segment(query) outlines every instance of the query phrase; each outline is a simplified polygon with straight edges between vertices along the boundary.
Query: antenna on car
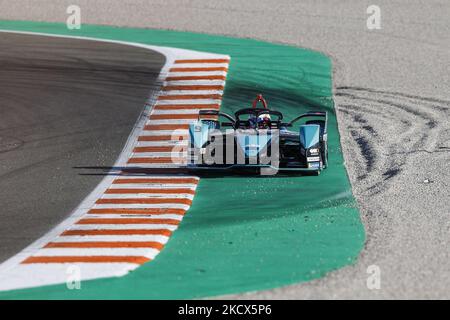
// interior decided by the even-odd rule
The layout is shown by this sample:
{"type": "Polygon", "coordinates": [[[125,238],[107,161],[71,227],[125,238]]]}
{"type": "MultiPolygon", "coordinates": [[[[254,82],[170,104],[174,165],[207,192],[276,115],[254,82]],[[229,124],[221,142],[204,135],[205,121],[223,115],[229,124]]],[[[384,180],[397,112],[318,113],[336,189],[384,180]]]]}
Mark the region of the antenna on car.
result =
{"type": "Polygon", "coordinates": [[[259,102],[261,102],[264,108],[267,109],[267,103],[265,99],[263,98],[262,94],[258,94],[253,102],[252,106],[253,108],[257,108],[258,101],[259,102]]]}

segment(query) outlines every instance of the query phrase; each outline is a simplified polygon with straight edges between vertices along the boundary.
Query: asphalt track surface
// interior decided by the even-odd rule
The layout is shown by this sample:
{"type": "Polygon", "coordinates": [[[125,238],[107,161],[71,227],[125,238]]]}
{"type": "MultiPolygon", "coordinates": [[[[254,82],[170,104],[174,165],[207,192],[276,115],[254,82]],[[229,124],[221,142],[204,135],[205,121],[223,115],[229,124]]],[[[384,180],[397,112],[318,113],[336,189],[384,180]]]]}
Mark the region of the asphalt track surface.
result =
{"type": "MultiPolygon", "coordinates": [[[[450,133],[449,129],[450,85],[450,6],[447,1],[376,1],[381,10],[382,30],[367,30],[366,25],[366,9],[373,1],[266,1],[151,1],[77,1],[82,8],[84,22],[88,23],[195,31],[280,42],[322,51],[330,56],[334,63],[335,98],[343,151],[353,190],[360,208],[367,235],[366,245],[357,264],[332,273],[320,280],[263,292],[231,296],[239,298],[450,298],[450,253],[448,249],[450,242],[450,187],[450,133]],[[381,272],[381,289],[369,290],[366,285],[369,265],[377,265],[381,272]]],[[[65,9],[71,1],[40,1],[38,7],[34,1],[17,0],[0,2],[0,18],[49,21],[66,21],[65,9]]]]}
{"type": "Polygon", "coordinates": [[[0,220],[0,262],[7,259],[47,232],[52,227],[62,221],[95,187],[103,177],[104,169],[113,165],[152,91],[159,88],[156,78],[165,62],[165,57],[157,52],[123,45],[92,41],[2,33],[0,37],[0,185],[0,220]]]}

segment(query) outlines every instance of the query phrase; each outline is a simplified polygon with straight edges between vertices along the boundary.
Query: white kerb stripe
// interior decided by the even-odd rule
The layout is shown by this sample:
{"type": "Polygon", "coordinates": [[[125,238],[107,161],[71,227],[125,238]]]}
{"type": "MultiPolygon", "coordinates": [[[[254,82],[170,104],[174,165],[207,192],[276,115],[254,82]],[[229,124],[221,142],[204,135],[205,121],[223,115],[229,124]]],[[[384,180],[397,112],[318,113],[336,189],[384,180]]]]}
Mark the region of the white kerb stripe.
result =
{"type": "Polygon", "coordinates": [[[52,242],[157,242],[163,244],[167,243],[169,237],[160,235],[89,235],[87,236],[62,236],[54,239],[52,242]]]}
{"type": "Polygon", "coordinates": [[[177,229],[177,225],[161,224],[79,224],[68,230],[126,230],[131,229],[136,230],[134,229],[145,230],[156,230],[160,229],[173,231],[177,229]]]}
{"type": "Polygon", "coordinates": [[[160,250],[152,248],[45,248],[40,250],[33,255],[37,257],[42,256],[141,256],[153,259],[160,251],[160,250]]]}

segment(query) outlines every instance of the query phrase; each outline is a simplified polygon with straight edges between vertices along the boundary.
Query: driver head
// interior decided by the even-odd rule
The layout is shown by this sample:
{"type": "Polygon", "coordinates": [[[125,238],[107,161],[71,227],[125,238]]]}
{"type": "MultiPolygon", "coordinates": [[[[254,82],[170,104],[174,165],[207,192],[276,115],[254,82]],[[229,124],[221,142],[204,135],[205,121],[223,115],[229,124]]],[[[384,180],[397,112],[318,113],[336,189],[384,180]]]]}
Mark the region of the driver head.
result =
{"type": "Polygon", "coordinates": [[[262,129],[266,129],[270,127],[271,122],[271,118],[269,114],[262,114],[260,115],[259,115],[257,120],[258,126],[258,128],[262,129]]]}

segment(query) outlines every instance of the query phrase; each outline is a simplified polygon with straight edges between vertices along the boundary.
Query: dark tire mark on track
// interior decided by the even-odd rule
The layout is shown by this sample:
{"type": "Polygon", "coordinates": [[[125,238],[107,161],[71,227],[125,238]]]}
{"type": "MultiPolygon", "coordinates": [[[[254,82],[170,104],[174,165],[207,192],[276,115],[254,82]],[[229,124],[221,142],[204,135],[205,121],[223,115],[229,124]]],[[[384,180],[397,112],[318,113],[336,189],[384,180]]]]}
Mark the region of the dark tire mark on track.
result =
{"type": "Polygon", "coordinates": [[[338,87],[336,94],[338,112],[344,119],[340,124],[345,126],[344,135],[347,131],[355,145],[354,150],[359,150],[359,154],[351,158],[356,164],[358,174],[356,180],[364,180],[367,185],[366,191],[372,195],[388,188],[393,179],[402,172],[401,168],[407,160],[409,154],[419,152],[448,152],[446,148],[441,150],[440,146],[449,139],[449,131],[447,130],[450,112],[450,101],[367,88],[355,87],[338,87]],[[382,174],[370,174],[381,170],[382,174]],[[375,167],[380,170],[373,170],[375,167]],[[380,136],[384,137],[383,141],[380,136]]]}

